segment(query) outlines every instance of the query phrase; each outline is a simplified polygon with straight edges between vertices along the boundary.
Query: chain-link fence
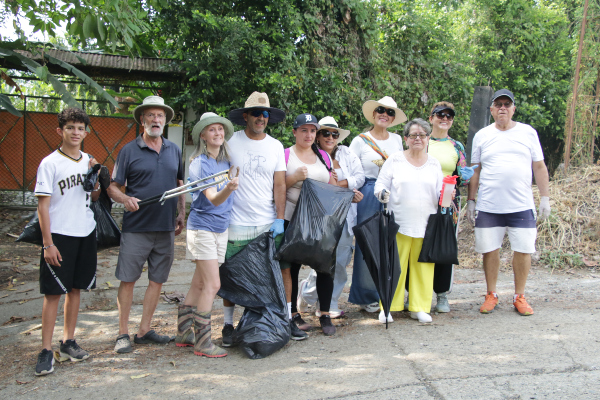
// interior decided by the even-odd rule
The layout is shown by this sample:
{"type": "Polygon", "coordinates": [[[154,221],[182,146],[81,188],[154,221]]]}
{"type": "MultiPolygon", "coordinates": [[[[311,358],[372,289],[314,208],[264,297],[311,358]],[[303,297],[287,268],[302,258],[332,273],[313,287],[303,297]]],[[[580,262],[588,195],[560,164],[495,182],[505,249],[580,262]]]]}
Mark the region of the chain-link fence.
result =
{"type": "MultiPolygon", "coordinates": [[[[14,97],[14,105],[23,112],[21,118],[0,109],[0,205],[14,205],[34,206],[38,203],[32,193],[35,188],[37,169],[42,159],[60,146],[62,139],[55,129],[58,127],[57,114],[66,107],[60,98],[40,96],[26,96],[22,98],[14,97]]],[[[107,166],[111,172],[119,150],[140,133],[140,128],[131,117],[115,115],[115,109],[110,103],[98,100],[78,99],[84,110],[90,117],[89,133],[82,144],[82,151],[91,154],[101,163],[107,166]]]]}

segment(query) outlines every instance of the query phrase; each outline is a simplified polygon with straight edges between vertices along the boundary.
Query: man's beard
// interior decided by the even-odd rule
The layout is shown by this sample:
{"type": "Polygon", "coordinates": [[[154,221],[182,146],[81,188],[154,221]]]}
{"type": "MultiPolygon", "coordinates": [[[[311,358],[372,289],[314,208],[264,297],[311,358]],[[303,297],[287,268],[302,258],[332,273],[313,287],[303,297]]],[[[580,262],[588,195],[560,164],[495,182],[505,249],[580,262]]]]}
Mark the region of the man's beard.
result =
{"type": "Polygon", "coordinates": [[[157,133],[153,133],[152,130],[152,126],[156,124],[144,124],[144,131],[151,137],[160,137],[162,134],[164,127],[159,124],[156,125],[158,125],[162,127],[163,129],[160,129],[157,133]]]}

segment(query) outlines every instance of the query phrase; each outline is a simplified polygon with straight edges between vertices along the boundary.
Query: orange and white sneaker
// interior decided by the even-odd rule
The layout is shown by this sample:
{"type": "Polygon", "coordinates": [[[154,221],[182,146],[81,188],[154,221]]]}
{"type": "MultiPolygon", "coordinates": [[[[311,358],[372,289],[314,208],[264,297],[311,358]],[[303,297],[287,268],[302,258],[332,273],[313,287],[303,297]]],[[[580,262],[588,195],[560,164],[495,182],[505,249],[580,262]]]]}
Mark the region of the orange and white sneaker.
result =
{"type": "Polygon", "coordinates": [[[533,309],[530,307],[525,298],[523,294],[515,294],[513,304],[516,310],[520,315],[525,316],[533,315],[534,313],[533,309]]]}
{"type": "Polygon", "coordinates": [[[487,292],[483,305],[480,308],[480,313],[486,314],[491,313],[493,312],[498,303],[498,297],[496,292],[490,292],[487,292]]]}

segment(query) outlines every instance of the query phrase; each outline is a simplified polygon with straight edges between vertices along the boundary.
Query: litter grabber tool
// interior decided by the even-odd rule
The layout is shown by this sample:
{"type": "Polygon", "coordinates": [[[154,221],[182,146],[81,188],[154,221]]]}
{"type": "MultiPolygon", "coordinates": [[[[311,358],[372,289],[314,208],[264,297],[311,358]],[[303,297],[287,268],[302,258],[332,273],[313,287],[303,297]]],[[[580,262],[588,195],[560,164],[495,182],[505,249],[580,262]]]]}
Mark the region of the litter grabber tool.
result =
{"type": "Polygon", "coordinates": [[[230,180],[235,177],[239,177],[239,167],[232,167],[228,170],[223,171],[187,184],[167,191],[161,194],[139,201],[137,206],[142,206],[152,204],[159,202],[162,204],[168,199],[184,194],[193,192],[217,185],[229,179],[230,180]],[[210,183],[199,186],[195,186],[210,179],[215,179],[215,181],[210,183]],[[236,169],[236,173],[234,177],[234,169],[236,169]]]}

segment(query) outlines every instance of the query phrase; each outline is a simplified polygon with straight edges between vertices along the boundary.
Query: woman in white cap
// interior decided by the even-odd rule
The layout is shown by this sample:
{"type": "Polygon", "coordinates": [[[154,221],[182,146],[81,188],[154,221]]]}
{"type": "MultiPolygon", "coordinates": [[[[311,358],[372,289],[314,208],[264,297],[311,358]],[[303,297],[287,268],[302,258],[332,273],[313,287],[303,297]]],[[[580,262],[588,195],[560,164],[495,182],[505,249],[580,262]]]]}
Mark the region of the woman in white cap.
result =
{"type": "MultiPolygon", "coordinates": [[[[406,121],[407,119],[403,111],[397,107],[396,103],[390,96],[385,96],[377,101],[369,100],[362,105],[364,117],[373,124],[367,131],[354,138],[349,149],[354,152],[360,160],[365,174],[365,182],[360,190],[365,197],[357,206],[357,225],[382,209],[382,205],[378,202],[373,193],[374,185],[383,164],[388,157],[397,152],[403,150],[402,138],[398,135],[389,131],[390,128],[406,121]]],[[[355,251],[352,280],[349,298],[350,303],[359,304],[364,311],[371,312],[376,312],[380,311],[379,302],[379,296],[372,278],[365,263],[359,246],[357,245],[355,251]]]]}
{"type": "MultiPolygon", "coordinates": [[[[222,357],[227,355],[226,351],[211,342],[211,312],[214,299],[220,287],[219,266],[224,260],[227,245],[229,218],[233,201],[232,193],[238,188],[239,179],[235,177],[230,180],[200,191],[192,192],[192,200],[187,225],[187,258],[195,261],[196,267],[190,288],[185,298],[185,303],[178,308],[178,331],[175,344],[180,347],[194,346],[194,354],[210,357],[222,357]]],[[[233,133],[233,126],[229,120],[209,112],[203,114],[193,129],[192,136],[196,147],[190,159],[189,174],[190,182],[230,169],[230,164],[226,141],[233,133]]],[[[201,183],[206,184],[216,181],[212,179],[201,183]]]]}
{"type": "MultiPolygon", "coordinates": [[[[316,140],[317,146],[328,153],[332,159],[338,186],[344,187],[354,190],[355,197],[348,213],[342,234],[337,247],[333,290],[329,313],[331,318],[338,318],[343,315],[344,311],[339,309],[338,302],[347,280],[346,266],[350,263],[353,251],[353,233],[352,228],[356,225],[357,203],[362,200],[363,195],[358,189],[364,185],[365,176],[359,158],[347,147],[339,144],[351,134],[349,130],[340,129],[334,117],[328,116],[318,121],[321,128],[317,131],[316,140]]],[[[308,312],[308,306],[317,303],[316,317],[321,317],[320,305],[317,300],[316,285],[316,273],[313,269],[307,278],[301,282],[297,301],[298,312],[308,312]]]]}
{"type": "MultiPolygon", "coordinates": [[[[312,114],[307,113],[298,115],[293,125],[293,132],[296,144],[285,150],[285,156],[287,168],[286,175],[286,183],[287,191],[286,195],[285,224],[286,228],[292,218],[303,183],[307,178],[322,182],[327,182],[335,185],[336,181],[332,176],[332,164],[331,159],[325,151],[318,149],[315,143],[316,133],[320,128],[318,121],[312,114]]],[[[316,283],[316,289],[319,300],[321,316],[319,318],[323,333],[328,336],[335,334],[336,328],[332,323],[329,313],[333,287],[333,279],[329,274],[317,272],[316,283]]],[[[298,277],[301,265],[292,262],[290,270],[292,285],[290,311],[293,323],[301,330],[309,330],[313,327],[303,320],[297,309],[298,283],[298,277]]]]}

